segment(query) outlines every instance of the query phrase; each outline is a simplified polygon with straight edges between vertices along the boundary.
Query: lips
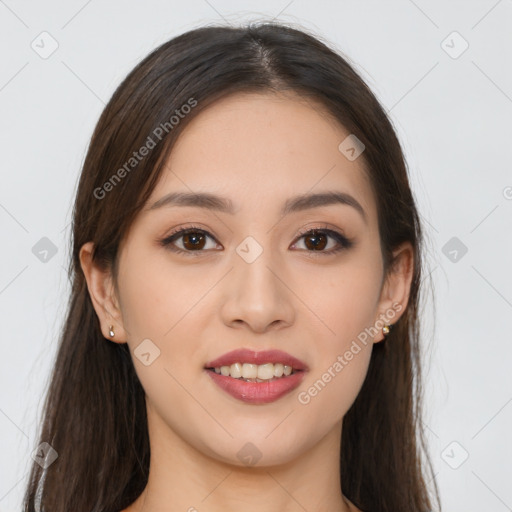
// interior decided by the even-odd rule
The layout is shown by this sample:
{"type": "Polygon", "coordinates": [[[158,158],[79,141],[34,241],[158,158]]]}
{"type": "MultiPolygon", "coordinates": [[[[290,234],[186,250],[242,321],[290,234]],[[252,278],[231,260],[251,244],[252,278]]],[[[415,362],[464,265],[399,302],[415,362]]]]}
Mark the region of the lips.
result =
{"type": "Polygon", "coordinates": [[[300,385],[307,371],[299,371],[288,376],[265,382],[247,382],[234,378],[218,374],[210,370],[204,370],[216,385],[225,392],[239,401],[252,405],[259,405],[268,404],[276,401],[290,393],[300,385]]]}
{"type": "Polygon", "coordinates": [[[295,370],[300,371],[307,371],[308,367],[305,363],[289,354],[280,350],[273,350],[255,351],[248,349],[238,349],[227,353],[214,360],[206,363],[205,368],[217,368],[223,366],[229,366],[235,363],[246,363],[260,365],[268,363],[281,363],[290,366],[295,370]]]}

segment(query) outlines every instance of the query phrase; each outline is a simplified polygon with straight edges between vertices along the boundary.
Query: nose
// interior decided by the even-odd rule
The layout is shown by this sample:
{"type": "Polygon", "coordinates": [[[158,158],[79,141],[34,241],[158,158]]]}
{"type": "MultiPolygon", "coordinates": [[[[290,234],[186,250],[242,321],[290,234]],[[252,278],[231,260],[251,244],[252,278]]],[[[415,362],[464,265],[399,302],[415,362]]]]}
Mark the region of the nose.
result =
{"type": "Polygon", "coordinates": [[[221,309],[222,321],[231,328],[245,328],[258,333],[263,333],[269,330],[279,329],[292,325],[295,319],[295,310],[293,306],[293,295],[290,280],[285,271],[272,256],[271,251],[264,250],[255,261],[249,262],[237,254],[234,254],[234,267],[228,278],[228,285],[225,291],[225,299],[221,309]]]}

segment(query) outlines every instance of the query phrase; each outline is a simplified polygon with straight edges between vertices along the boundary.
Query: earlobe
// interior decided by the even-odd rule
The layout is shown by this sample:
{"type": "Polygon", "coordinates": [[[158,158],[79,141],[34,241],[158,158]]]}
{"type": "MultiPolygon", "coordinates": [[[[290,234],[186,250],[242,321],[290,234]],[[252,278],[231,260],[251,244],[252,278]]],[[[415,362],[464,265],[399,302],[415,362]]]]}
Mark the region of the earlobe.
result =
{"type": "Polygon", "coordinates": [[[112,341],[120,343],[126,341],[126,335],[123,327],[122,316],[116,298],[110,270],[102,268],[93,260],[92,255],[94,246],[93,242],[88,242],[81,247],[79,256],[81,265],[87,284],[90,297],[100,323],[103,336],[112,341]]]}
{"type": "MultiPolygon", "coordinates": [[[[385,325],[395,325],[406,309],[409,299],[414,269],[414,250],[410,242],[404,242],[393,252],[394,262],[387,275],[381,293],[378,310],[378,316],[376,319],[376,325],[379,321],[385,325]]],[[[381,331],[374,341],[379,342],[385,340],[385,332],[381,331]]]]}

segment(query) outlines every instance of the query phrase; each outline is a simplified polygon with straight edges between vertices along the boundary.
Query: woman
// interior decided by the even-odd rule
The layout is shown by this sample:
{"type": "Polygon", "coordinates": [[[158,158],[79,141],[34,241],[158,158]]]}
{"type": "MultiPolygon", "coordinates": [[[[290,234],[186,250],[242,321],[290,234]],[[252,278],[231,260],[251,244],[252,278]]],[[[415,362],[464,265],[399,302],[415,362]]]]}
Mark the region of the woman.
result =
{"type": "Polygon", "coordinates": [[[311,34],[277,24],[265,23],[241,27],[203,27],[186,33],[158,47],[127,76],[105,108],[93,135],[78,186],[73,218],[72,294],[45,406],[40,438],[45,462],[33,465],[24,510],[120,512],[266,510],[427,512],[432,509],[425,471],[431,469],[421,429],[421,383],[418,310],[421,274],[421,228],[400,144],[379,102],[345,59],[311,34]]]}

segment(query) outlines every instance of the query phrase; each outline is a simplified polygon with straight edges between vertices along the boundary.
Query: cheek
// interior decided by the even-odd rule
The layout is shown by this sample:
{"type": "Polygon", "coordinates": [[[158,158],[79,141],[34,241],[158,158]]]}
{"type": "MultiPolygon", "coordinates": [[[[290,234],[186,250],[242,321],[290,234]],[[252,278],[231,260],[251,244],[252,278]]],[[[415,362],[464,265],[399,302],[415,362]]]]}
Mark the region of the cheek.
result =
{"type": "Polygon", "coordinates": [[[214,278],[206,276],[200,280],[186,273],[169,271],[170,265],[166,257],[155,256],[138,249],[131,248],[120,263],[119,290],[121,296],[123,322],[128,332],[128,343],[136,372],[144,390],[148,401],[175,431],[180,431],[180,417],[189,415],[203,418],[204,412],[187,393],[197,378],[190,370],[191,362],[196,362],[197,357],[193,355],[197,348],[194,344],[194,317],[201,308],[201,298],[212,284],[214,278]],[[180,415],[176,418],[168,404],[180,404],[180,415]]]}
{"type": "Polygon", "coordinates": [[[323,415],[328,423],[340,418],[346,413],[357,396],[366,376],[373,346],[372,328],[376,318],[380,290],[381,270],[378,259],[359,257],[335,272],[330,272],[324,277],[317,275],[314,286],[309,285],[308,305],[312,305],[311,309],[315,314],[313,318],[316,327],[314,364],[306,383],[297,396],[299,404],[311,413],[323,415]]]}
{"type": "Polygon", "coordinates": [[[306,423],[315,423],[320,430],[327,430],[345,415],[357,397],[366,377],[373,347],[371,334],[365,330],[372,325],[375,310],[372,295],[364,292],[373,289],[361,287],[361,280],[346,289],[352,292],[341,291],[333,285],[330,295],[330,300],[326,300],[323,310],[319,303],[320,314],[328,328],[322,326],[324,335],[316,337],[314,363],[306,381],[297,394],[297,400],[306,423]]]}
{"type": "Polygon", "coordinates": [[[297,399],[304,421],[308,422],[315,418],[314,422],[319,422],[327,429],[342,418],[347,412],[357,397],[366,377],[372,349],[372,345],[357,342],[349,343],[337,352],[329,355],[326,360],[319,363],[311,373],[304,386],[297,394],[297,399]]]}
{"type": "Polygon", "coordinates": [[[170,264],[164,253],[156,258],[154,253],[132,250],[128,255],[123,263],[125,269],[130,269],[121,274],[119,280],[119,287],[122,300],[122,309],[123,321],[129,333],[129,341],[135,343],[140,339],[153,337],[159,341],[167,340],[179,329],[182,322],[191,311],[208,288],[208,276],[198,281],[197,276],[179,271],[170,272],[170,264]]]}
{"type": "Polygon", "coordinates": [[[198,277],[198,270],[192,267],[182,271],[170,271],[170,264],[166,254],[158,255],[146,253],[142,250],[130,249],[121,268],[130,269],[119,276],[119,289],[122,300],[122,309],[123,321],[128,332],[128,343],[137,374],[149,397],[158,396],[163,383],[168,382],[167,393],[177,392],[177,399],[181,390],[179,383],[190,385],[189,379],[194,378],[201,369],[202,358],[198,355],[201,351],[201,321],[206,322],[210,319],[206,294],[220,278],[212,273],[198,277]],[[144,361],[140,354],[149,353],[150,364],[146,366],[144,361]]]}
{"type": "Polygon", "coordinates": [[[372,326],[375,321],[377,313],[377,308],[380,296],[381,271],[378,260],[363,259],[358,257],[359,261],[352,261],[344,265],[340,265],[338,269],[323,273],[317,272],[312,280],[311,273],[304,273],[304,277],[297,284],[298,293],[310,310],[305,312],[317,329],[319,338],[324,341],[324,347],[328,350],[343,350],[346,344],[372,326]]]}

